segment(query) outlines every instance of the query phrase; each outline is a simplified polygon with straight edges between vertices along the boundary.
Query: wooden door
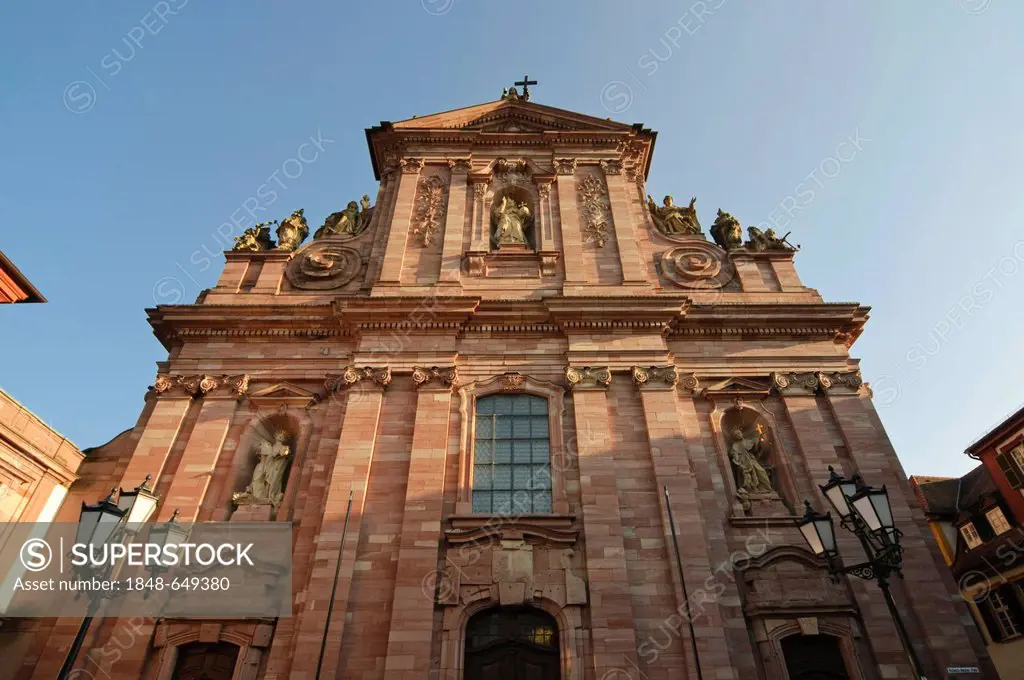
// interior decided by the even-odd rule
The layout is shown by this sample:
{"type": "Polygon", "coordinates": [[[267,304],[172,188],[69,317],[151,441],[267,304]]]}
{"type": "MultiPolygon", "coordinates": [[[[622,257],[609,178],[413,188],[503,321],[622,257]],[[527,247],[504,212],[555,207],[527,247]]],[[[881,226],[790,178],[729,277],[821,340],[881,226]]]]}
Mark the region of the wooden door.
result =
{"type": "Polygon", "coordinates": [[[523,609],[495,609],[486,611],[473,617],[468,624],[466,637],[465,680],[560,680],[559,648],[556,623],[550,616],[537,610],[523,609]]]}

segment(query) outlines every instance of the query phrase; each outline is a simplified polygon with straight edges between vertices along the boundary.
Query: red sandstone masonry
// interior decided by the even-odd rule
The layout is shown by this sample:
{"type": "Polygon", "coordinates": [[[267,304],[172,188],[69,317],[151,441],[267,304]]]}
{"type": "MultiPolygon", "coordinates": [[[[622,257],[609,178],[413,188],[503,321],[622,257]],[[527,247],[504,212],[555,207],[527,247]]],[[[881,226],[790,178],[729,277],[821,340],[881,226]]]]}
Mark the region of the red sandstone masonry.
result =
{"type": "Polygon", "coordinates": [[[398,536],[400,546],[384,677],[390,680],[409,680],[426,677],[431,667],[431,652],[434,623],[434,592],[425,586],[436,582],[427,577],[437,569],[439,547],[443,539],[441,531],[443,502],[442,494],[449,418],[452,397],[451,387],[427,385],[420,389],[416,402],[415,423],[403,518],[398,536]]]}
{"type": "Polygon", "coordinates": [[[590,615],[594,678],[601,679],[606,672],[622,670],[633,679],[637,662],[635,619],[629,587],[621,518],[616,483],[616,466],[607,421],[609,417],[607,396],[603,388],[587,389],[577,388],[572,396],[576,422],[589,424],[578,436],[580,477],[582,489],[583,530],[590,595],[590,615]]]}
{"type": "Polygon", "coordinates": [[[296,680],[309,680],[313,678],[325,629],[329,595],[331,591],[350,491],[354,492],[352,506],[334,609],[327,637],[328,644],[324,662],[328,677],[337,677],[342,642],[347,623],[347,614],[364,513],[369,472],[374,453],[383,394],[373,386],[360,384],[347,392],[346,412],[323,514],[323,522],[317,543],[318,557],[325,560],[321,567],[313,569],[304,610],[299,621],[299,632],[290,677],[296,680]]]}

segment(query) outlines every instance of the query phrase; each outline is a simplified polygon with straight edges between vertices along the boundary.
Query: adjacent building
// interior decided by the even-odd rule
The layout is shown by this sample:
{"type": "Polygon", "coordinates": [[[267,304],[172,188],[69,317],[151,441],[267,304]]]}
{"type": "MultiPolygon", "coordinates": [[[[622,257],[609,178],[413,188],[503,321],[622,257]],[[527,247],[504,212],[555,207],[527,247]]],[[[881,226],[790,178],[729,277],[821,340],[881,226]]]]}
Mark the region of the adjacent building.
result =
{"type": "Polygon", "coordinates": [[[1003,680],[1024,680],[1024,512],[1024,408],[969,446],[966,453],[982,463],[962,478],[938,478],[916,477],[912,479],[945,563],[950,569],[963,598],[981,630],[989,652],[1003,680]]]}
{"type": "MultiPolygon", "coordinates": [[[[714,678],[721,680],[828,678],[859,680],[912,677],[892,621],[874,583],[832,580],[793,526],[805,498],[818,500],[828,467],[887,486],[905,549],[904,577],[892,585],[929,678],[948,678],[950,668],[978,668],[986,651],[948,573],[932,559],[930,529],[881,423],[851,351],[870,312],[860,303],[828,302],[796,274],[794,247],[770,231],[743,230],[738,219],[718,207],[648,198],[646,185],[657,136],[649,129],[539,104],[512,88],[495,101],[367,129],[376,201],[353,188],[317,229],[300,209],[276,225],[251,225],[229,253],[217,284],[191,305],[163,305],[147,311],[155,334],[167,349],[135,427],[90,454],[61,516],[75,522],[80,500],[95,502],[111,487],[133,488],[148,474],[162,500],[156,517],[201,521],[289,522],[294,529],[293,616],[279,619],[106,621],[91,628],[78,667],[96,678],[312,680],[324,645],[323,678],[400,680],[506,678],[580,680],[714,678]]],[[[3,662],[19,678],[53,678],[80,624],[78,620],[42,621],[20,655],[3,662]]]]}

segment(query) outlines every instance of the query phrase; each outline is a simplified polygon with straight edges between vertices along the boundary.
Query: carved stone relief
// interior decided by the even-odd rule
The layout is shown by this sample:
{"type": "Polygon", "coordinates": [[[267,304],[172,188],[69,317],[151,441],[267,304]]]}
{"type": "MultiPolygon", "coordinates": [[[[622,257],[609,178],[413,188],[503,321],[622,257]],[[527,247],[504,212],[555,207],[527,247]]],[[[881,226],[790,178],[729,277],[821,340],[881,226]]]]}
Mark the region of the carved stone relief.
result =
{"type": "Polygon", "coordinates": [[[593,243],[598,247],[603,247],[609,238],[611,219],[610,204],[606,188],[602,179],[592,175],[588,175],[581,180],[578,186],[577,195],[579,210],[583,223],[584,243],[593,243]]]}
{"type": "Polygon", "coordinates": [[[721,289],[733,279],[733,269],[720,250],[706,241],[694,239],[684,245],[680,245],[661,253],[659,263],[662,276],[669,281],[683,288],[694,289],[721,289]]]}
{"type": "Polygon", "coordinates": [[[445,219],[447,206],[447,184],[441,176],[435,175],[421,178],[418,185],[414,219],[413,233],[419,236],[423,246],[428,246],[433,243],[445,219]]]}
{"type": "Polygon", "coordinates": [[[285,276],[294,288],[302,290],[329,290],[343,286],[355,278],[362,269],[363,263],[360,253],[352,248],[324,240],[315,241],[295,255],[289,262],[285,270],[285,276]]]}

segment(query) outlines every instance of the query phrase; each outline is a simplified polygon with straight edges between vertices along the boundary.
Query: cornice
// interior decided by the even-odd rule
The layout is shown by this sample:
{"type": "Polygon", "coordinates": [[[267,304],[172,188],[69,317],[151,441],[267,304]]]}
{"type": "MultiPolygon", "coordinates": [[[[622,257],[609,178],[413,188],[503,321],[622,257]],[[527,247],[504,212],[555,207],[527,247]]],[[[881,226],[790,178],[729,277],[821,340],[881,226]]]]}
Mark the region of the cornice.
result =
{"type": "Polygon", "coordinates": [[[584,330],[633,332],[646,330],[674,337],[710,338],[787,337],[830,339],[850,346],[863,330],[870,308],[854,303],[721,303],[712,305],[696,304],[686,295],[670,294],[662,295],[638,295],[553,297],[536,300],[486,300],[478,296],[385,296],[336,299],[327,304],[221,305],[177,305],[147,310],[154,333],[167,349],[182,340],[255,337],[317,339],[356,336],[366,332],[401,330],[463,334],[493,333],[566,334],[584,330]]]}

